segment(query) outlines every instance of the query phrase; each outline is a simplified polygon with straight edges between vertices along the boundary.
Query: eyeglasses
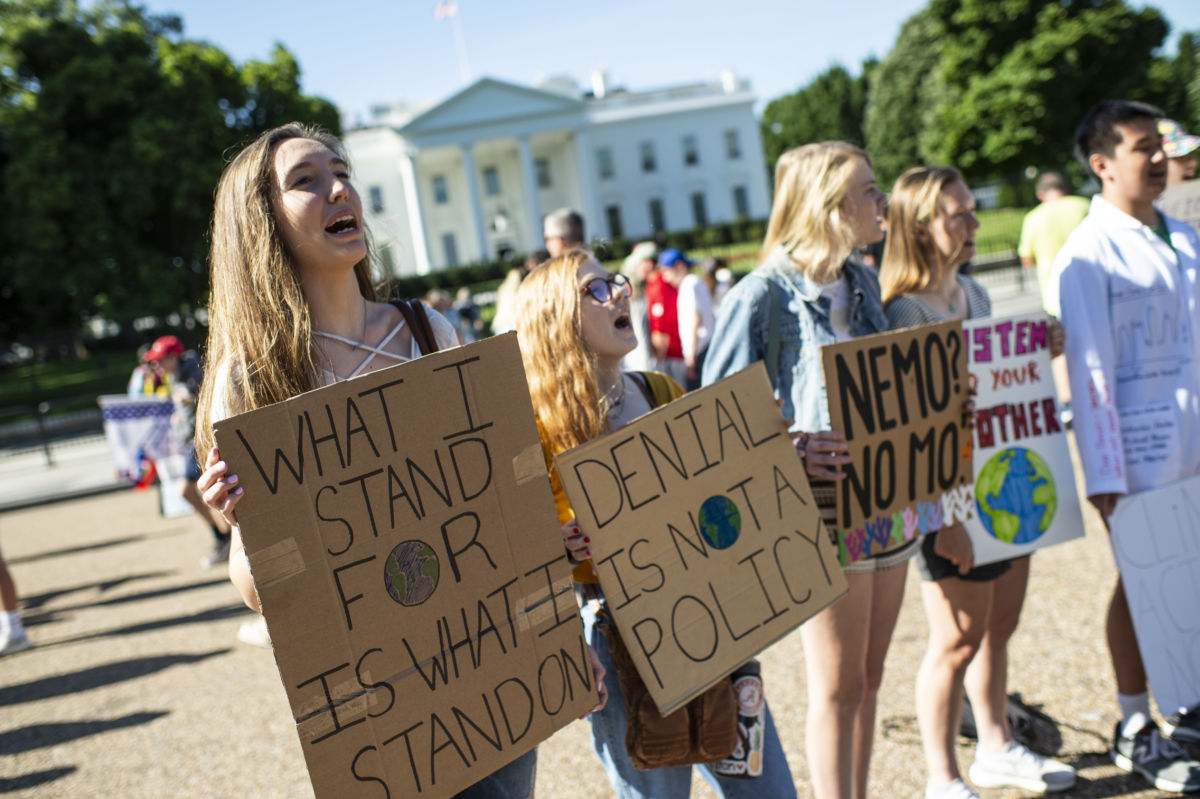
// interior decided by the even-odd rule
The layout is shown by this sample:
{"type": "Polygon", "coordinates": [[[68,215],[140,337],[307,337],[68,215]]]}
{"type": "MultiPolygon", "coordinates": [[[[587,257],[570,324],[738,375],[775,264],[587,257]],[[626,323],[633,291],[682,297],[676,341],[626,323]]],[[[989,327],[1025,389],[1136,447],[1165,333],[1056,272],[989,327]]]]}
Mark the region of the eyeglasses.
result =
{"type": "Polygon", "coordinates": [[[582,287],[581,293],[589,294],[598,302],[603,304],[611,301],[617,294],[617,288],[627,297],[631,295],[631,287],[629,282],[623,275],[614,274],[607,278],[594,278],[582,287]]]}

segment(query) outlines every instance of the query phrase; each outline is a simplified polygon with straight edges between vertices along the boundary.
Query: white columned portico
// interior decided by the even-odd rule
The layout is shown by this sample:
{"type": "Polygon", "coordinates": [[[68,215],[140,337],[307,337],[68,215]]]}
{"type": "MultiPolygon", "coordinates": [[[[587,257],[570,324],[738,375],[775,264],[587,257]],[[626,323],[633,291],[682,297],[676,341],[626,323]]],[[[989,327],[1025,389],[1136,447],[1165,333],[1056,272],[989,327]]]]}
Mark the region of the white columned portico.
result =
{"type": "Polygon", "coordinates": [[[401,172],[407,213],[413,247],[416,271],[422,275],[430,273],[432,269],[429,253],[416,171],[416,149],[408,148],[401,159],[401,172]]]}
{"type": "Polygon", "coordinates": [[[478,182],[477,169],[470,144],[460,145],[460,150],[463,161],[464,175],[467,185],[472,224],[476,236],[477,252],[477,261],[484,261],[488,259],[487,240],[482,208],[482,202],[478,182]]]}
{"type": "Polygon", "coordinates": [[[586,235],[590,238],[595,238],[600,229],[600,221],[595,203],[595,193],[592,175],[592,152],[588,142],[587,132],[582,129],[576,129],[574,134],[576,165],[579,178],[580,202],[582,207],[578,210],[584,217],[586,235]]]}
{"type": "Polygon", "coordinates": [[[540,249],[544,246],[542,234],[542,214],[537,191],[536,177],[529,138],[521,135],[518,139],[518,146],[523,187],[525,196],[525,214],[528,220],[528,228],[526,232],[526,245],[530,252],[540,249]]]}

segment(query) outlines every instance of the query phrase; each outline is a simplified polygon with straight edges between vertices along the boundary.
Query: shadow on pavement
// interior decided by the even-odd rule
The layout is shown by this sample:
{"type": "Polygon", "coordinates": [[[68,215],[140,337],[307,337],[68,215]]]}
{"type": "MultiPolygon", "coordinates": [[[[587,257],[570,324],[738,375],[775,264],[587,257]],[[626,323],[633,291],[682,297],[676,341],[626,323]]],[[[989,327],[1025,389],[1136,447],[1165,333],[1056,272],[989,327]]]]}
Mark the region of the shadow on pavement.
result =
{"type": "Polygon", "coordinates": [[[158,571],[124,576],[102,581],[87,583],[68,588],[58,589],[40,594],[21,596],[21,604],[24,610],[34,610],[60,597],[79,592],[91,590],[97,590],[103,593],[131,582],[138,580],[158,578],[173,575],[175,571],[158,571]]]}
{"type": "Polygon", "coordinates": [[[31,725],[0,734],[0,750],[8,754],[19,754],[33,750],[74,741],[94,734],[146,724],[168,715],[170,711],[133,713],[122,717],[112,719],[46,723],[31,725]]]}
{"type": "Polygon", "coordinates": [[[216,655],[225,654],[232,650],[226,648],[203,653],[191,654],[160,655],[115,662],[63,674],[46,677],[20,684],[0,687],[0,706],[4,706],[53,698],[101,687],[146,676],[176,665],[198,663],[216,655]]]}
{"type": "Polygon", "coordinates": [[[1080,777],[1074,789],[1070,793],[1058,794],[1062,796],[1078,796],[1099,799],[1106,797],[1123,796],[1144,791],[1151,787],[1148,782],[1139,775],[1123,773],[1093,779],[1089,779],[1083,775],[1084,771],[1091,768],[1113,768],[1113,762],[1107,752],[1084,752],[1072,757],[1059,758],[1064,762],[1073,767],[1080,773],[1080,777]]]}
{"type": "Polygon", "coordinates": [[[103,541],[62,549],[33,554],[6,560],[10,565],[29,563],[56,557],[93,551],[142,541],[146,539],[147,535],[137,535],[103,541]]]}
{"type": "Polygon", "coordinates": [[[46,641],[36,641],[38,648],[45,648],[67,644],[155,631],[175,626],[224,620],[241,616],[250,616],[254,613],[240,602],[222,607],[214,608],[196,613],[158,619],[103,631],[63,639],[46,641]]]}
{"type": "Polygon", "coordinates": [[[107,599],[55,608],[47,613],[55,614],[70,611],[84,610],[88,608],[112,606],[169,596],[191,590],[201,589],[226,584],[231,585],[228,578],[224,577],[188,584],[159,589],[150,590],[128,595],[107,599]]]}
{"type": "Polygon", "coordinates": [[[0,794],[40,786],[69,775],[77,770],[77,766],[67,766],[54,768],[23,775],[13,778],[0,778],[0,794]]]}

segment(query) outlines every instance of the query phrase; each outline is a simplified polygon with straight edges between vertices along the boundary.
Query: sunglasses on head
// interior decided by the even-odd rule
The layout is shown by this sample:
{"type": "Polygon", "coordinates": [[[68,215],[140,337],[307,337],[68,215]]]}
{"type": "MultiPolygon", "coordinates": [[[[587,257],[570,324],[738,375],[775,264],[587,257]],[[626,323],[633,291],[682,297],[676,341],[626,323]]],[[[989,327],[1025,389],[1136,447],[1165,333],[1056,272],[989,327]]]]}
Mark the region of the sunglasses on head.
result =
{"type": "Polygon", "coordinates": [[[623,276],[619,274],[614,274],[607,278],[594,278],[584,285],[580,292],[589,294],[599,303],[607,303],[615,297],[618,287],[626,296],[630,296],[631,289],[629,281],[623,276]]]}

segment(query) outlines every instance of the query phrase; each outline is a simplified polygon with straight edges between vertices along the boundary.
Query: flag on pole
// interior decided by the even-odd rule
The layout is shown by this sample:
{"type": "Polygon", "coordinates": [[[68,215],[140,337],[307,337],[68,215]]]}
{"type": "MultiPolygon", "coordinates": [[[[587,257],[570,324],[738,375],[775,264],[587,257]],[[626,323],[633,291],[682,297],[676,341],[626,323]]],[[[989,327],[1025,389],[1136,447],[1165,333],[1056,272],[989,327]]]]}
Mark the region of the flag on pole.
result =
{"type": "Polygon", "coordinates": [[[438,0],[435,9],[435,19],[439,20],[443,20],[447,18],[456,16],[457,12],[457,4],[455,0],[438,0]]]}

